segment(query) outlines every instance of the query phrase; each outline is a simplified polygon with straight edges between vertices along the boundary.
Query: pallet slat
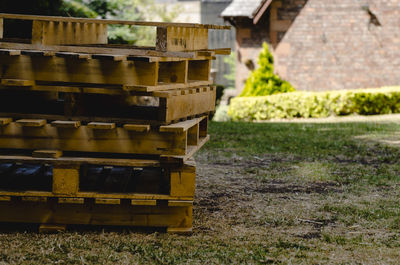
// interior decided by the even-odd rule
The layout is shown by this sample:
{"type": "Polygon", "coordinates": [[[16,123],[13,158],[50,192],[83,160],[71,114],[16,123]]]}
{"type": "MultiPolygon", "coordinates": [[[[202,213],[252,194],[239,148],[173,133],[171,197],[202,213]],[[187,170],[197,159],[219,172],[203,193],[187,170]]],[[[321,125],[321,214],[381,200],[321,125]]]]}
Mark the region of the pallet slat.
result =
{"type": "MultiPolygon", "coordinates": [[[[151,155],[186,156],[192,150],[189,150],[193,145],[195,148],[199,141],[205,138],[199,138],[199,123],[206,123],[206,118],[202,118],[197,118],[193,121],[184,122],[164,127],[154,128],[146,132],[138,132],[127,129],[123,127],[116,127],[115,123],[90,123],[86,126],[82,126],[74,129],[55,128],[50,124],[46,124],[46,120],[19,120],[16,122],[11,122],[0,131],[0,148],[7,149],[38,150],[53,150],[83,152],[95,152],[121,154],[142,154],[151,155]],[[189,124],[196,128],[195,130],[190,130],[189,124]],[[198,140],[193,141],[193,137],[198,140]]],[[[205,135],[207,132],[207,127],[202,126],[205,135]]]]}

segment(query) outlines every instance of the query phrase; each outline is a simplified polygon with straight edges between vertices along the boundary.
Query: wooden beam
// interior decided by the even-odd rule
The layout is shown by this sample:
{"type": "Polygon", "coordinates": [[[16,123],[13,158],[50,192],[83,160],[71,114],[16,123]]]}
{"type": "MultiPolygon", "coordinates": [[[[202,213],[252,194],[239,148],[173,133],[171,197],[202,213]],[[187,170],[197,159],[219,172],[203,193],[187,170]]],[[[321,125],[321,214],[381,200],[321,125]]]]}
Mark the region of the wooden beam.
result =
{"type": "Polygon", "coordinates": [[[79,121],[54,121],[50,123],[53,127],[62,128],[75,128],[75,129],[80,127],[81,126],[81,122],[79,121]]]}
{"type": "Polygon", "coordinates": [[[0,55],[14,56],[18,56],[21,55],[21,51],[20,50],[4,49],[0,49],[0,55]]]}
{"type": "Polygon", "coordinates": [[[102,166],[105,165],[123,166],[130,167],[159,167],[161,163],[157,160],[145,159],[147,160],[139,159],[127,159],[105,158],[101,158],[79,157],[61,157],[57,159],[51,158],[37,158],[29,156],[7,155],[0,155],[0,161],[5,162],[12,162],[27,163],[42,164],[46,163],[55,165],[59,166],[72,164],[77,165],[85,164],[98,165],[102,166]]]}
{"type": "Polygon", "coordinates": [[[64,22],[85,23],[106,24],[133,25],[140,26],[152,26],[156,27],[161,26],[187,27],[189,28],[212,29],[221,29],[226,30],[231,28],[230,26],[214,25],[207,24],[185,23],[158,22],[131,21],[123,20],[96,19],[84,18],[63,17],[55,16],[44,16],[30,15],[10,14],[0,13],[0,18],[14,19],[27,20],[39,21],[43,21],[64,22]]]}
{"type": "Polygon", "coordinates": [[[16,123],[25,127],[42,127],[46,125],[47,121],[43,119],[19,119],[21,120],[17,120],[16,123]]]}
{"type": "Polygon", "coordinates": [[[93,57],[89,54],[81,53],[63,52],[56,52],[55,55],[59,57],[66,58],[70,58],[79,59],[88,60],[92,58],[93,57]]]}
{"type": "Polygon", "coordinates": [[[68,129],[58,129],[49,124],[45,124],[45,120],[22,120],[8,124],[0,132],[0,148],[9,149],[42,150],[56,150],[82,152],[93,152],[123,154],[169,155],[186,155],[188,150],[186,133],[171,133],[159,132],[155,129],[145,133],[136,133],[120,127],[114,128],[115,124],[110,125],[108,124],[99,124],[84,126],[74,129],[73,133],[68,129]],[[34,126],[39,129],[27,128],[22,126],[34,126]]]}
{"type": "Polygon", "coordinates": [[[120,200],[121,199],[117,199],[101,198],[96,198],[95,200],[95,204],[99,204],[114,205],[119,205],[121,203],[120,200]]]}
{"type": "MultiPolygon", "coordinates": [[[[76,204],[59,204],[56,208],[51,204],[41,203],[34,206],[28,203],[16,203],[12,202],[5,202],[0,204],[0,212],[8,214],[0,214],[0,222],[44,223],[40,232],[45,232],[45,228],[50,225],[54,227],[52,223],[63,224],[98,225],[108,225],[150,227],[168,227],[168,232],[190,232],[192,225],[192,206],[182,207],[168,207],[167,205],[126,207],[126,205],[108,205],[96,204],[92,206],[76,204]]],[[[57,226],[49,231],[51,232],[59,230],[64,231],[65,226],[57,226]]]]}
{"type": "Polygon", "coordinates": [[[63,152],[59,150],[36,150],[32,153],[32,157],[43,158],[52,158],[56,159],[62,156],[63,152]]]}
{"type": "Polygon", "coordinates": [[[185,28],[170,26],[164,27],[157,27],[156,50],[161,51],[192,51],[199,50],[208,49],[208,29],[192,28],[185,28]]]}
{"type": "Polygon", "coordinates": [[[155,206],[157,205],[157,201],[155,200],[144,200],[135,199],[131,200],[131,205],[140,205],[151,206],[155,206]]]}
{"type": "Polygon", "coordinates": [[[32,50],[38,50],[60,52],[90,53],[91,54],[112,54],[132,56],[153,56],[157,57],[188,58],[195,58],[196,52],[165,52],[154,50],[138,49],[130,48],[121,48],[101,47],[103,48],[95,47],[86,47],[85,45],[77,46],[50,45],[46,46],[20,43],[16,43],[0,42],[0,49],[9,49],[32,50]]]}
{"type": "Polygon", "coordinates": [[[94,122],[90,122],[87,126],[87,127],[92,129],[107,130],[111,130],[116,128],[116,124],[114,123],[110,123],[94,122]]]}
{"type": "MultiPolygon", "coordinates": [[[[0,73],[0,78],[4,79],[27,80],[26,82],[31,82],[38,80],[45,82],[57,82],[81,84],[89,83],[94,84],[123,85],[143,85],[156,86],[158,82],[157,75],[158,70],[157,63],[136,62],[120,61],[121,62],[98,60],[87,60],[89,61],[73,60],[73,61],[55,56],[51,57],[41,57],[21,55],[17,60],[8,56],[1,56],[0,58],[2,71],[0,73]]],[[[33,85],[32,83],[22,85],[33,85]]],[[[11,81],[7,84],[11,85],[11,81]]]]}
{"type": "Polygon", "coordinates": [[[162,126],[160,126],[159,131],[162,132],[163,132],[182,133],[188,130],[192,127],[201,122],[205,117],[201,117],[203,118],[197,118],[190,120],[185,121],[173,124],[162,126]]]}
{"type": "Polygon", "coordinates": [[[4,126],[7,125],[12,122],[12,118],[0,118],[0,126],[4,126]]]}
{"type": "Polygon", "coordinates": [[[30,87],[36,84],[34,80],[30,80],[14,79],[1,79],[1,85],[4,86],[9,86],[26,87],[30,87]]]}
{"type": "Polygon", "coordinates": [[[77,198],[71,197],[73,198],[64,197],[66,198],[60,197],[62,198],[58,198],[58,203],[63,204],[84,204],[84,198],[77,198]]]}

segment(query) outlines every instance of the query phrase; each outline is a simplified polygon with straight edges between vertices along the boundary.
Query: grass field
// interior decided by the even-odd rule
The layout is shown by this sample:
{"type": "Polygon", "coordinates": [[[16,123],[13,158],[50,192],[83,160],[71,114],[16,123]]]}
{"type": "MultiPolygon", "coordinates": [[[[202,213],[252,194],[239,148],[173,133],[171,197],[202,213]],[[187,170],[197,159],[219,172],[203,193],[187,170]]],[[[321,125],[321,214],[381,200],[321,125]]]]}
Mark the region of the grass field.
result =
{"type": "Polygon", "coordinates": [[[2,225],[0,235],[0,264],[16,263],[21,264],[45,264],[57,262],[63,264],[238,264],[397,264],[400,260],[400,118],[385,118],[373,117],[369,120],[337,122],[256,123],[211,123],[211,140],[196,156],[198,171],[196,198],[194,210],[194,233],[190,236],[169,235],[161,232],[134,230],[119,228],[107,229],[74,227],[65,233],[50,235],[38,234],[24,226],[9,227],[2,225]]]}

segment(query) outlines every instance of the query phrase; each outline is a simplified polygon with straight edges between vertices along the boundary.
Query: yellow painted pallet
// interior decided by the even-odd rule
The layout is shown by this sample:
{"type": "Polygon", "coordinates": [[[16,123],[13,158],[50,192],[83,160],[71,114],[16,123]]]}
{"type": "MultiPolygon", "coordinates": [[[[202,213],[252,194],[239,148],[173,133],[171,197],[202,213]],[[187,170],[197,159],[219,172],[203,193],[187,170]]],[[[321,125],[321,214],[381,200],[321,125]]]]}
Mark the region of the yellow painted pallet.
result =
{"type": "MultiPolygon", "coordinates": [[[[157,58],[130,57],[125,55],[108,54],[97,54],[89,53],[85,54],[58,52],[48,52],[40,50],[17,50],[14,43],[14,49],[0,49],[0,72],[1,85],[11,87],[16,86],[28,88],[32,86],[34,90],[47,89],[52,86],[74,87],[97,86],[109,93],[137,91],[149,92],[176,89],[210,84],[209,76],[212,57],[200,57],[193,59],[172,59],[170,60],[157,58]]],[[[12,44],[6,43],[7,47],[12,44]]]]}
{"type": "Polygon", "coordinates": [[[67,157],[51,158],[16,155],[0,155],[0,196],[2,201],[9,201],[11,197],[26,197],[35,201],[46,201],[50,198],[58,198],[60,202],[81,204],[87,199],[94,199],[96,204],[120,204],[124,201],[132,205],[156,205],[160,203],[166,203],[171,206],[178,201],[193,201],[195,188],[195,180],[196,170],[194,162],[190,161],[182,165],[162,164],[159,160],[80,157],[67,157]]]}
{"type": "MultiPolygon", "coordinates": [[[[125,91],[98,87],[88,87],[42,86],[23,87],[6,85],[8,86],[0,86],[0,115],[15,118],[28,117],[38,119],[63,119],[67,118],[72,120],[128,122],[133,123],[169,124],[174,121],[201,115],[207,115],[215,110],[216,88],[212,86],[204,86],[174,90],[155,92],[131,94],[125,91]],[[113,94],[100,94],[103,92],[116,92],[113,94]]],[[[2,79],[0,82],[9,83],[13,81],[2,79]]]]}
{"type": "MultiPolygon", "coordinates": [[[[172,23],[110,20],[62,17],[39,16],[8,14],[0,14],[0,39],[4,38],[4,34],[7,30],[5,20],[19,20],[32,21],[31,25],[28,23],[25,30],[32,30],[32,37],[24,41],[37,46],[62,45],[84,45],[91,44],[106,45],[108,40],[107,25],[120,25],[137,26],[156,27],[157,34],[154,46],[154,54],[162,55],[166,52],[176,52],[177,56],[180,52],[202,50],[208,48],[208,29],[214,29],[219,30],[230,29],[230,26],[211,25],[187,23],[172,23]]],[[[136,52],[138,54],[144,49],[132,49],[131,53],[136,52]]]]}
{"type": "Polygon", "coordinates": [[[35,223],[57,228],[70,224],[166,227],[168,232],[190,232],[192,225],[192,209],[195,186],[195,166],[193,161],[180,166],[163,165],[156,160],[122,159],[75,157],[43,158],[24,156],[0,156],[0,213],[0,222],[12,222],[35,223]]]}
{"type": "Polygon", "coordinates": [[[166,228],[168,233],[190,233],[192,230],[192,202],[161,203],[157,205],[130,205],[129,203],[116,205],[108,204],[94,203],[94,200],[87,200],[82,203],[65,202],[56,198],[51,198],[45,201],[36,201],[31,199],[13,198],[1,201],[0,197],[0,222],[36,223],[41,225],[40,231],[54,231],[65,230],[67,225],[98,225],[105,226],[109,225],[116,226],[159,227],[166,228]]]}
{"type": "Polygon", "coordinates": [[[90,122],[85,124],[79,121],[65,121],[61,120],[49,121],[42,119],[23,119],[14,121],[10,118],[0,118],[0,149],[31,150],[51,150],[77,152],[123,154],[135,154],[180,157],[184,160],[189,158],[208,141],[209,137],[207,133],[208,121],[206,116],[168,125],[160,126],[151,126],[147,124],[121,124],[98,122],[90,122]]]}

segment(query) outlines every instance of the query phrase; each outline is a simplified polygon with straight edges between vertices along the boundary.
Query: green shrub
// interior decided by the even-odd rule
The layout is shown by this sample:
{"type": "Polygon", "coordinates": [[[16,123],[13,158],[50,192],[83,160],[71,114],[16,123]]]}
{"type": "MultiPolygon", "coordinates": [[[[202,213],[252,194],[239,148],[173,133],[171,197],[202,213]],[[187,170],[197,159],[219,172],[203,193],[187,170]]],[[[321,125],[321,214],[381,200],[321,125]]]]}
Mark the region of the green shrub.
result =
{"type": "Polygon", "coordinates": [[[273,62],[274,62],[272,54],[269,51],[268,46],[265,42],[263,45],[263,51],[260,53],[258,62],[259,66],[256,70],[253,71],[247,80],[244,88],[240,96],[242,97],[261,96],[265,96],[274,94],[279,93],[291,92],[295,90],[289,82],[283,80],[278,76],[274,73],[273,62]]]}
{"type": "Polygon", "coordinates": [[[293,92],[260,97],[237,97],[232,100],[227,114],[235,121],[255,121],[274,119],[323,117],[355,114],[366,115],[381,114],[400,113],[400,87],[383,87],[385,88],[334,91],[322,92],[293,92]]]}

